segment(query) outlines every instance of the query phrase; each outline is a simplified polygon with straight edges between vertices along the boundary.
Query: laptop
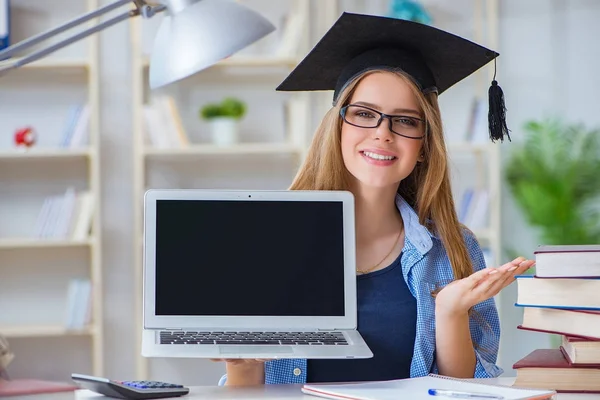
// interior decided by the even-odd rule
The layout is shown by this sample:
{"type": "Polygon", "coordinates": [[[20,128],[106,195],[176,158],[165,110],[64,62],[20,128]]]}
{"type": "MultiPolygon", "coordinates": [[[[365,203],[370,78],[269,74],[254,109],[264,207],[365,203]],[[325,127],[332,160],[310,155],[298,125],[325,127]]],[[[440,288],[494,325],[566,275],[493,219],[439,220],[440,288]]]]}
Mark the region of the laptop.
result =
{"type": "Polygon", "coordinates": [[[237,190],[168,189],[147,191],[144,200],[144,256],[142,357],[210,358],[371,358],[373,354],[357,330],[354,199],[351,193],[343,191],[247,191],[237,190]]]}

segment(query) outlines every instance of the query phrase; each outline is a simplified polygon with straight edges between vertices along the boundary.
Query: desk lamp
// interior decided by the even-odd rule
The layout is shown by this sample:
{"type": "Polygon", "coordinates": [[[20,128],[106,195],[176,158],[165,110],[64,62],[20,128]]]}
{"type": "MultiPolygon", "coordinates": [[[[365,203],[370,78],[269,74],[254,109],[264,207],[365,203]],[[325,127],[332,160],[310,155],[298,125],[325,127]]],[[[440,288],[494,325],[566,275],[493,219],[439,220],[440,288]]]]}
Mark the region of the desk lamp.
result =
{"type": "Polygon", "coordinates": [[[147,20],[160,12],[166,12],[155,39],[150,59],[149,82],[151,88],[155,89],[182,79],[200,71],[235,53],[275,30],[274,26],[265,18],[254,11],[232,0],[157,0],[152,3],[145,0],[119,0],[78,17],[58,27],[32,37],[0,51],[0,60],[5,60],[0,66],[0,76],[7,72],[37,60],[90,35],[132,17],[141,16],[147,20]],[[14,55],[43,41],[127,4],[132,2],[135,7],[127,12],[107,20],[54,44],[31,53],[21,58],[9,59],[14,55]]]}

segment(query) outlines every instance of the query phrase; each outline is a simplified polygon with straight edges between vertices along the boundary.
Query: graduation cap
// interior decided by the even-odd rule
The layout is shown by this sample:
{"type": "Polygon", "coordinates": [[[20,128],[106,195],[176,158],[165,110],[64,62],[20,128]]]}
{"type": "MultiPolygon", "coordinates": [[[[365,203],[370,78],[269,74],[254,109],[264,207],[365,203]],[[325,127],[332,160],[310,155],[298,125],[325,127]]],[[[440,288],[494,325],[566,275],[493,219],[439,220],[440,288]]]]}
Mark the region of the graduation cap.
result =
{"type": "MultiPolygon", "coordinates": [[[[411,76],[424,93],[433,92],[440,94],[455,84],[498,57],[498,53],[463,38],[428,25],[401,19],[344,12],[312,50],[275,90],[284,91],[334,90],[333,103],[335,104],[341,91],[358,75],[366,71],[375,69],[402,70],[411,76]]],[[[488,119],[491,141],[503,140],[505,134],[510,141],[509,131],[506,125],[504,98],[502,90],[498,85],[495,76],[489,89],[489,108],[488,119]]]]}

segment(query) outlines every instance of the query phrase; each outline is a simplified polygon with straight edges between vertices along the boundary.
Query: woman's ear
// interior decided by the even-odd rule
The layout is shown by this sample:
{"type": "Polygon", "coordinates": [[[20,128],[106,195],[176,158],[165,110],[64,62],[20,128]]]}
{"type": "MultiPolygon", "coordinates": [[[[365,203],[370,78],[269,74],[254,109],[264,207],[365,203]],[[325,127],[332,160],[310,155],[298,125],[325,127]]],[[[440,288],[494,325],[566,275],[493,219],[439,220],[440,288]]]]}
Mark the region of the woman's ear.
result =
{"type": "Polygon", "coordinates": [[[417,159],[417,162],[423,162],[425,160],[425,156],[423,152],[422,152],[417,159]]]}

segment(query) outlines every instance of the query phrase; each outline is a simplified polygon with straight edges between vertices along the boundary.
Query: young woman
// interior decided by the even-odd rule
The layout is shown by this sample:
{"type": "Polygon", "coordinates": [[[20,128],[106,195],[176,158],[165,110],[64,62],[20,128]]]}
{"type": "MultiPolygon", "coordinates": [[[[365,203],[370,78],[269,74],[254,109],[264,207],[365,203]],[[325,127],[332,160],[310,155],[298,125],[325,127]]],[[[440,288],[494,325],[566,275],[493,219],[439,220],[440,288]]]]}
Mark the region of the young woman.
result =
{"type": "MultiPolygon", "coordinates": [[[[341,60],[345,65],[336,75],[334,105],[325,116],[314,137],[309,152],[290,189],[295,190],[350,190],[355,197],[356,210],[358,329],[373,352],[374,358],[355,360],[227,360],[226,385],[253,385],[267,383],[337,382],[399,379],[436,373],[460,378],[497,376],[503,371],[495,365],[499,342],[499,323],[493,297],[534,263],[521,257],[497,268],[487,268],[479,245],[473,234],[458,222],[451,192],[442,124],[437,98],[442,88],[422,72],[429,68],[426,63],[406,61],[406,52],[383,48],[374,44],[374,51],[362,51],[350,60],[341,60]]],[[[369,31],[370,27],[379,31],[415,28],[377,17],[351,16],[355,32],[369,31]]],[[[312,53],[318,53],[328,40],[339,43],[344,30],[332,29],[312,53]]],[[[349,23],[341,17],[336,26],[349,23]]],[[[443,46],[445,32],[438,31],[443,46]]]]}

